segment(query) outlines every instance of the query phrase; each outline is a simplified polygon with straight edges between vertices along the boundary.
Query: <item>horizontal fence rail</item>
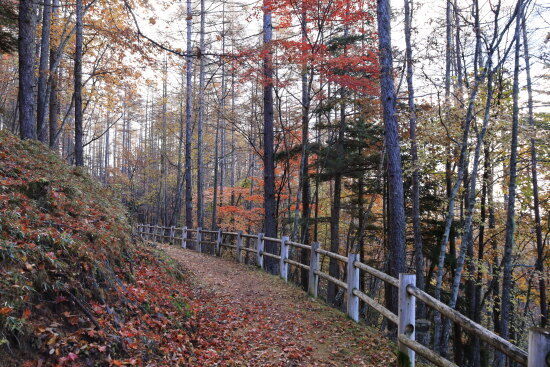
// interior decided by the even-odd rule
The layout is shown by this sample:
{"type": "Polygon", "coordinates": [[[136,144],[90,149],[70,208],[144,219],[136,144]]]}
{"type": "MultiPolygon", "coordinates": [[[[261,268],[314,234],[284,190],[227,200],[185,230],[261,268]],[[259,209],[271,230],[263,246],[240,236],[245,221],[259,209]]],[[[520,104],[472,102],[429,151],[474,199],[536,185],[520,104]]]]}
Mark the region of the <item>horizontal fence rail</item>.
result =
{"type": "Polygon", "coordinates": [[[416,287],[416,276],[412,274],[401,274],[398,279],[359,261],[359,254],[351,253],[346,256],[322,249],[317,241],[309,245],[291,241],[285,235],[281,238],[267,237],[262,234],[249,234],[216,230],[178,228],[144,224],[140,224],[137,228],[138,233],[144,240],[157,241],[166,241],[187,248],[189,244],[195,244],[194,249],[200,252],[206,252],[204,245],[210,246],[209,252],[220,257],[222,247],[236,250],[236,260],[243,263],[243,254],[251,253],[255,255],[256,264],[264,270],[264,258],[269,257],[279,262],[279,275],[288,282],[289,265],[308,271],[308,294],[317,298],[320,279],[324,279],[343,289],[347,296],[347,315],[355,321],[359,322],[359,299],[393,323],[398,327],[399,365],[403,367],[414,367],[417,353],[437,366],[446,367],[458,367],[455,363],[451,362],[415,340],[416,325],[415,304],[417,299],[478,337],[489,345],[505,354],[512,360],[529,367],[550,367],[550,330],[535,328],[530,329],[528,353],[512,343],[468,318],[452,308],[416,287]],[[360,290],[360,271],[375,277],[397,288],[399,294],[397,315],[360,290]],[[320,254],[346,264],[346,282],[321,271],[320,254]],[[309,251],[309,265],[289,258],[291,247],[309,251]],[[264,250],[265,241],[279,244],[279,254],[274,254],[264,250]],[[243,246],[243,239],[248,239],[249,247],[243,246]],[[233,240],[233,244],[224,241],[233,240]]]}

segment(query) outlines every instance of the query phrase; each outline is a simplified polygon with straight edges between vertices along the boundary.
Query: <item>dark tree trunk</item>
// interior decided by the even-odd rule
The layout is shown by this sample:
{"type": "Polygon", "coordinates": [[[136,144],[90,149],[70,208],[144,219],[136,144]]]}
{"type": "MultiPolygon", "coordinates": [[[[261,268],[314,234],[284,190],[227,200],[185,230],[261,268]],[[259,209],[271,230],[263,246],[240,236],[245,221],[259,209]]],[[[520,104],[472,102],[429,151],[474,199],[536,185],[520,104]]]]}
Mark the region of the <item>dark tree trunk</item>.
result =
{"type": "Polygon", "coordinates": [[[192,23],[192,9],[191,0],[187,0],[187,45],[186,68],[186,123],[185,146],[185,223],[188,228],[193,228],[192,187],[191,171],[192,139],[192,123],[191,119],[192,111],[192,59],[191,55],[192,51],[191,41],[192,23]]]}
{"type": "Polygon", "coordinates": [[[539,285],[540,326],[545,327],[548,321],[548,307],[546,297],[546,287],[544,273],[544,245],[542,233],[538,185],[537,154],[535,138],[535,125],[534,121],[532,87],[530,63],[530,58],[526,26],[526,19],[524,18],[522,22],[522,27],[524,52],[528,97],[528,117],[530,129],[533,129],[530,141],[531,177],[533,192],[533,205],[535,220],[535,231],[536,239],[537,257],[535,265],[535,269],[538,273],[539,285]]]}
{"type": "MultiPolygon", "coordinates": [[[[58,81],[60,78],[60,69],[55,66],[56,62],[55,61],[56,57],[55,52],[56,48],[50,39],[50,51],[49,74],[50,81],[49,90],[49,146],[53,151],[57,152],[59,148],[58,137],[58,120],[60,105],[58,99],[58,81]]],[[[56,11],[59,4],[59,0],[53,0],[52,4],[51,17],[50,23],[54,23],[56,20],[56,11]]]]}
{"type": "MultiPolygon", "coordinates": [[[[383,118],[385,126],[385,135],[387,158],[388,191],[388,216],[390,229],[388,233],[388,270],[390,275],[396,277],[405,270],[405,224],[403,180],[396,109],[396,99],[393,75],[393,63],[391,42],[390,7],[389,0],[377,0],[377,10],[379,41],[381,73],[380,77],[381,93],[381,102],[383,110],[383,118]]],[[[397,292],[394,287],[386,285],[385,298],[387,308],[393,312],[397,312],[397,292]]]]}
{"type": "Polygon", "coordinates": [[[35,23],[33,0],[21,0],[19,3],[19,16],[18,20],[19,34],[18,42],[19,64],[19,101],[20,137],[23,139],[36,139],[36,131],[34,121],[34,98],[33,91],[34,69],[34,57],[33,59],[35,23]]]}
{"type": "Polygon", "coordinates": [[[205,51],[205,21],[206,15],[205,0],[200,0],[200,42],[199,47],[200,51],[199,66],[199,81],[198,102],[199,106],[197,124],[197,227],[203,227],[204,223],[204,201],[203,188],[204,184],[203,173],[203,157],[202,153],[203,133],[205,82],[205,59],[203,55],[205,51]]]}
{"type": "Polygon", "coordinates": [[[51,0],[44,0],[44,4],[41,41],[38,81],[37,106],[37,136],[39,141],[46,143],[48,136],[48,132],[46,124],[47,98],[47,82],[48,66],[50,47],[50,37],[51,15],[52,11],[51,0]]]}
{"type": "MultiPolygon", "coordinates": [[[[263,104],[264,108],[263,115],[263,142],[264,154],[263,156],[264,164],[264,231],[266,236],[271,237],[276,237],[277,233],[276,211],[275,188],[274,136],[273,84],[272,45],[272,20],[271,11],[269,10],[270,4],[267,0],[263,1],[263,44],[265,48],[263,62],[263,104]]],[[[271,258],[266,258],[265,266],[268,271],[275,274],[277,270],[277,262],[271,258]]],[[[276,244],[266,240],[265,248],[267,252],[276,253],[276,244]]]]}
{"type": "Polygon", "coordinates": [[[76,0],[76,34],[74,72],[74,98],[75,114],[74,118],[75,128],[75,145],[74,149],[75,157],[75,164],[78,166],[84,166],[83,145],[83,121],[82,98],[82,72],[83,22],[83,11],[82,0],[76,0]]]}
{"type": "MultiPolygon", "coordinates": [[[[301,80],[302,94],[302,153],[300,169],[300,183],[301,187],[299,190],[301,197],[302,212],[301,215],[301,241],[305,244],[310,244],[309,220],[311,215],[310,210],[310,191],[309,168],[309,122],[310,100],[310,90],[308,80],[308,68],[307,61],[303,62],[301,80]]],[[[307,42],[307,14],[305,1],[302,1],[301,37],[304,44],[307,42]]],[[[308,284],[308,271],[305,269],[301,269],[301,285],[304,290],[307,290],[308,284]]],[[[301,249],[300,256],[301,263],[306,264],[310,261],[308,257],[309,253],[306,249],[301,249]]],[[[303,51],[305,57],[306,51],[303,51]]]]}
{"type": "Polygon", "coordinates": [[[522,4],[523,1],[519,0],[520,8],[516,19],[515,40],[515,58],[514,65],[512,95],[513,99],[512,120],[512,132],[510,153],[508,193],[506,222],[505,239],[503,261],[503,276],[501,306],[501,337],[508,339],[510,334],[511,302],[513,282],[512,281],[512,259],[514,244],[515,222],[515,209],[516,189],[517,167],[518,134],[519,116],[519,65],[521,44],[520,40],[522,4]]]}
{"type": "MultiPolygon", "coordinates": [[[[406,60],[407,69],[406,74],[408,93],[408,98],[409,114],[411,163],[413,167],[412,176],[412,219],[414,239],[416,282],[418,288],[424,290],[424,263],[423,248],[420,215],[420,181],[418,165],[418,157],[416,135],[416,127],[417,121],[414,95],[413,74],[413,61],[411,40],[412,18],[411,0],[404,0],[405,22],[406,60]]],[[[420,319],[425,318],[425,308],[423,302],[417,303],[417,312],[416,317],[420,319]]]]}

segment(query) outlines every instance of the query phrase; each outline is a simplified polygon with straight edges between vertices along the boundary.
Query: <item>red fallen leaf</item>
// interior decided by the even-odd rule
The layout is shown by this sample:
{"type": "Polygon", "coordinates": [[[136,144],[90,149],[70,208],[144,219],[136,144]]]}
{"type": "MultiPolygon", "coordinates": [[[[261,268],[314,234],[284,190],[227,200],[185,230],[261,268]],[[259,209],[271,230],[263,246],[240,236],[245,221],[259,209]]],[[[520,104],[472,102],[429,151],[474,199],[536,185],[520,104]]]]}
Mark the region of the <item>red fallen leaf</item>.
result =
{"type": "Polygon", "coordinates": [[[31,314],[31,312],[29,308],[27,308],[23,311],[22,318],[24,319],[28,319],[31,314]]]}
{"type": "Polygon", "coordinates": [[[13,308],[7,306],[5,307],[0,308],[0,315],[6,315],[12,312],[13,310],[13,308]]]}
{"type": "Polygon", "coordinates": [[[288,356],[289,358],[294,359],[300,359],[301,357],[301,353],[297,351],[294,351],[288,354],[288,356]]]}
{"type": "Polygon", "coordinates": [[[74,353],[70,352],[67,357],[68,357],[69,360],[73,361],[77,359],[78,357],[78,355],[74,353]]]}

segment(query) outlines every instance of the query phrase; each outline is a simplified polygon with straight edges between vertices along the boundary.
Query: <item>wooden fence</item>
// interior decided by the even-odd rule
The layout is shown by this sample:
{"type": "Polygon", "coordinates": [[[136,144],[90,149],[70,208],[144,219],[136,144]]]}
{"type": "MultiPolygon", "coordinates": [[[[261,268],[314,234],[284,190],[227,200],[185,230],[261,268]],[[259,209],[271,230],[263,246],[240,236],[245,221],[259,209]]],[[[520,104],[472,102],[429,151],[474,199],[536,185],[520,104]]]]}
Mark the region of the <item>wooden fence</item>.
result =
{"type": "Polygon", "coordinates": [[[515,345],[470,319],[416,287],[416,276],[412,274],[400,274],[398,279],[359,261],[359,255],[351,252],[347,257],[320,248],[319,242],[315,242],[310,245],[290,241],[289,237],[275,238],[267,237],[262,234],[246,234],[240,232],[227,232],[220,230],[191,229],[139,224],[137,230],[143,239],[148,240],[175,243],[186,249],[191,243],[196,251],[203,252],[209,245],[209,252],[221,257],[222,246],[235,251],[237,262],[243,262],[243,253],[252,253],[258,266],[264,269],[264,257],[271,257],[279,262],[279,276],[288,282],[289,266],[294,266],[309,271],[308,294],[313,297],[317,297],[320,277],[335,284],[347,293],[347,315],[355,321],[359,322],[359,300],[363,301],[398,327],[399,366],[414,367],[416,353],[440,367],[458,367],[455,363],[451,362],[415,340],[416,327],[415,306],[417,299],[473,334],[486,343],[505,354],[512,360],[529,367],[550,367],[550,329],[533,328],[529,330],[529,342],[528,353],[515,345]],[[366,273],[398,288],[398,315],[392,312],[360,290],[361,272],[366,273]],[[320,264],[320,254],[335,259],[346,265],[347,274],[345,282],[321,271],[320,264]],[[289,259],[290,247],[309,251],[309,265],[289,259]],[[278,244],[278,255],[264,251],[264,245],[267,240],[278,244]],[[255,241],[255,246],[243,247],[243,239],[255,241]]]}

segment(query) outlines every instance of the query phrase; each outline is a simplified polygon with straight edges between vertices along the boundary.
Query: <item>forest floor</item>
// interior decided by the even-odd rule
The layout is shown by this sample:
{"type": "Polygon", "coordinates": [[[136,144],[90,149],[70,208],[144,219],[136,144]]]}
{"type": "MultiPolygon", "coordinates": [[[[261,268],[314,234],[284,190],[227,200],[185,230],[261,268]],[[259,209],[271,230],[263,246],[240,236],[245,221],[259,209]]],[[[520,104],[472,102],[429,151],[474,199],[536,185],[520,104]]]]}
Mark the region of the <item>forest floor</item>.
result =
{"type": "Polygon", "coordinates": [[[205,254],[165,244],[158,244],[159,248],[182,265],[191,281],[193,309],[200,318],[197,332],[209,348],[209,353],[216,354],[211,360],[219,360],[221,365],[277,366],[389,366],[395,363],[395,345],[377,331],[356,323],[337,310],[309,297],[299,288],[253,267],[205,254]]]}

